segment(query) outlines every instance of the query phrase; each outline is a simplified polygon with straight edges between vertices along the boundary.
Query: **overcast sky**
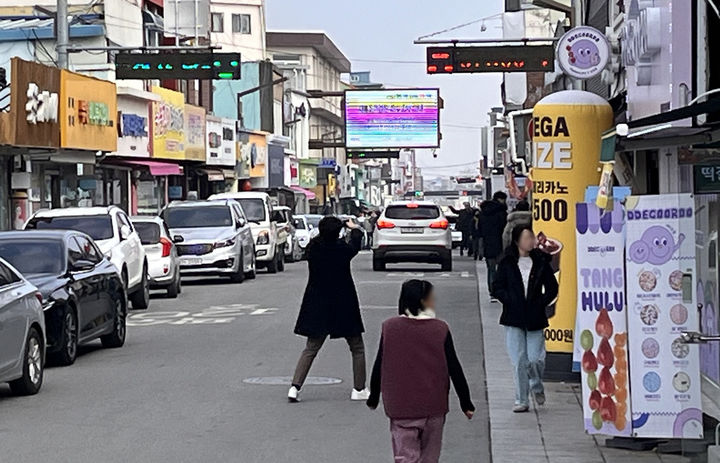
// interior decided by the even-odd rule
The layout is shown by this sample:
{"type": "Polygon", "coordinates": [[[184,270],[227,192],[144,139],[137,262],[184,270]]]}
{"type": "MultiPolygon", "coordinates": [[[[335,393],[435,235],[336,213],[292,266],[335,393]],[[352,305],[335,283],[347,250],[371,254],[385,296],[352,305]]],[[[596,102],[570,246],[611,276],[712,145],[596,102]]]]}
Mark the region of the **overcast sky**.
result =
{"type": "MultiPolygon", "coordinates": [[[[500,105],[500,86],[501,78],[499,74],[451,75],[428,76],[425,72],[425,47],[413,44],[413,40],[420,36],[439,31],[477,19],[498,14],[503,10],[504,0],[367,0],[355,2],[340,0],[266,0],[267,29],[324,30],[351,61],[353,71],[371,71],[372,80],[392,86],[438,87],[446,105],[441,116],[443,138],[437,159],[433,159],[429,151],[420,152],[418,164],[425,167],[424,174],[428,176],[438,173],[454,174],[463,167],[443,169],[439,167],[479,161],[480,155],[480,131],[476,127],[487,124],[487,113],[490,107],[500,105]],[[409,64],[380,62],[385,61],[417,61],[409,64]]],[[[486,31],[481,33],[481,23],[438,36],[444,38],[472,37],[497,38],[502,36],[499,19],[485,21],[486,31]]]]}

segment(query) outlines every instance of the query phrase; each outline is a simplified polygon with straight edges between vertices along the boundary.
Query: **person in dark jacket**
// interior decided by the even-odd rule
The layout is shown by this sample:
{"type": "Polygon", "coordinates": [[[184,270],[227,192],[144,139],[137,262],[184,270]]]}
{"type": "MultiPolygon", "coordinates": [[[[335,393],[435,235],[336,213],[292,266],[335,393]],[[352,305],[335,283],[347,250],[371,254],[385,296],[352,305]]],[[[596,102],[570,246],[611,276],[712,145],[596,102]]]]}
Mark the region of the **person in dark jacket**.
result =
{"type": "Polygon", "coordinates": [[[371,377],[371,393],[366,404],[372,409],[377,408],[381,393],[386,414],[390,419],[394,462],[438,463],[442,444],[442,434],[448,407],[448,395],[451,380],[460,400],[460,407],[469,420],[473,417],[475,408],[471,400],[469,387],[454,348],[452,337],[446,323],[435,318],[435,301],[432,283],[422,280],[408,280],[402,286],[398,307],[399,316],[387,320],[383,323],[380,344],[371,377]]]}
{"type": "Polygon", "coordinates": [[[520,200],[513,211],[507,215],[507,223],[504,229],[503,236],[503,249],[506,249],[510,245],[512,230],[516,227],[520,225],[532,224],[532,215],[528,201],[524,200],[520,200]]]}
{"type": "Polygon", "coordinates": [[[457,230],[462,233],[462,241],[460,245],[460,254],[462,257],[464,249],[468,249],[468,255],[471,255],[472,224],[474,215],[474,210],[469,202],[465,202],[463,209],[458,210],[451,206],[448,207],[452,212],[458,215],[457,222],[457,230]]]}
{"type": "Polygon", "coordinates": [[[482,214],[479,209],[475,209],[472,224],[471,232],[472,242],[471,249],[475,260],[482,260],[483,256],[482,224],[482,214]]]}
{"type": "Polygon", "coordinates": [[[366,400],[370,394],[366,387],[366,371],[364,345],[362,335],[364,328],[357,295],[351,272],[351,260],[359,253],[363,234],[358,225],[349,221],[345,224],[332,215],[322,219],[318,225],[319,235],[308,244],[307,255],[309,278],[294,332],[299,335],[307,337],[307,344],[299,359],[287,398],[292,402],[299,402],[299,392],[318,352],[327,338],[345,338],[352,352],[354,387],[351,396],[352,400],[366,400]],[[351,229],[349,242],[342,241],[338,237],[344,225],[351,229]]]}
{"type": "Polygon", "coordinates": [[[498,260],[503,252],[502,237],[507,218],[507,205],[506,207],[507,194],[501,191],[497,191],[493,196],[492,201],[486,201],[481,204],[481,232],[483,241],[484,253],[487,269],[487,278],[488,290],[492,289],[492,283],[494,279],[498,260]]]}
{"type": "Polygon", "coordinates": [[[500,324],[506,326],[506,342],[509,356],[514,369],[515,383],[515,403],[512,411],[518,413],[527,412],[529,408],[529,393],[533,392],[537,405],[546,403],[542,378],[544,368],[545,352],[544,328],[548,326],[546,308],[558,295],[558,284],[550,264],[550,255],[536,249],[537,239],[530,225],[521,225],[513,229],[512,241],[499,265],[492,289],[492,293],[503,305],[500,324]]]}

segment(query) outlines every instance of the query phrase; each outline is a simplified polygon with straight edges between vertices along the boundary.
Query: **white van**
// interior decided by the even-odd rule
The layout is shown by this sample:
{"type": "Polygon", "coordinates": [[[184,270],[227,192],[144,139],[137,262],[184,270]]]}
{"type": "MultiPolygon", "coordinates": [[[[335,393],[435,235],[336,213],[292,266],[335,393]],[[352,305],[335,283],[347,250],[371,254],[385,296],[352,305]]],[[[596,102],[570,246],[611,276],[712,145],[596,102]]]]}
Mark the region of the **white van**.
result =
{"type": "Polygon", "coordinates": [[[273,221],[273,209],[270,197],[266,192],[230,192],[211,195],[208,200],[225,199],[234,199],[240,204],[251,227],[256,250],[256,266],[267,268],[269,273],[276,273],[284,270],[284,254],[287,244],[287,232],[284,227],[279,227],[277,223],[273,221]]]}

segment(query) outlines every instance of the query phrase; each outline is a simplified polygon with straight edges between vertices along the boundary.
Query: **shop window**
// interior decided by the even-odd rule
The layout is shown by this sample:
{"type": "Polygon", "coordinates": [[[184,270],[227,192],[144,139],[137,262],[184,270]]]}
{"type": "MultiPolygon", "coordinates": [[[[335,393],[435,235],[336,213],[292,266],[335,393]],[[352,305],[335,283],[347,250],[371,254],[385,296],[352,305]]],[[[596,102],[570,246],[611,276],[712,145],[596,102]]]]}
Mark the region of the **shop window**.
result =
{"type": "Polygon", "coordinates": [[[232,33],[251,34],[251,16],[248,14],[232,14],[232,33]]]}
{"type": "Polygon", "coordinates": [[[211,15],[211,32],[220,33],[224,32],[224,13],[217,13],[213,12],[211,15]]]}

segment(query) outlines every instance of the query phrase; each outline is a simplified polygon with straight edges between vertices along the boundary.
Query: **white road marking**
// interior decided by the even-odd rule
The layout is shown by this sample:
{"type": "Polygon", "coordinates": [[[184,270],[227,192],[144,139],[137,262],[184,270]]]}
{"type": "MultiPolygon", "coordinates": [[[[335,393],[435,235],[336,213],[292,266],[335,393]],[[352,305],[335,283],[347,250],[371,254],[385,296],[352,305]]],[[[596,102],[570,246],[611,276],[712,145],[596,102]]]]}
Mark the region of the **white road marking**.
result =
{"type": "Polygon", "coordinates": [[[182,325],[217,324],[224,324],[233,322],[238,316],[249,315],[270,315],[280,310],[276,308],[261,308],[256,304],[234,304],[227,306],[213,306],[199,312],[193,313],[185,311],[173,312],[158,312],[136,313],[128,315],[127,325],[131,326],[182,325]]]}

